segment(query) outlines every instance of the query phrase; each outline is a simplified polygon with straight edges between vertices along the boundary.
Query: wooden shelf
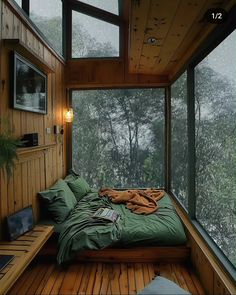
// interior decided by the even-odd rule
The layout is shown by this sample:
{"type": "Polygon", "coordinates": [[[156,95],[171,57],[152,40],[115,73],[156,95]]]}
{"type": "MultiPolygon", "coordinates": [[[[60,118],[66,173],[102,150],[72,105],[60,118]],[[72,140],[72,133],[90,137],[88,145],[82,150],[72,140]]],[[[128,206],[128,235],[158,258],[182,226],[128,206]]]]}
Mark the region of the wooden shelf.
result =
{"type": "Polygon", "coordinates": [[[15,240],[10,242],[4,241],[0,242],[0,255],[15,255],[14,259],[4,268],[0,272],[0,294],[6,294],[7,292],[19,277],[25,269],[37,254],[51,235],[53,231],[53,226],[46,226],[41,225],[35,226],[32,231],[26,233],[15,240]]]}
{"type": "Polygon", "coordinates": [[[56,146],[56,143],[51,143],[53,144],[43,145],[39,146],[31,147],[18,148],[17,150],[17,154],[20,155],[30,153],[37,151],[45,150],[53,147],[56,146]]]}
{"type": "Polygon", "coordinates": [[[49,73],[54,72],[54,71],[51,65],[46,62],[31,49],[19,39],[4,39],[4,45],[8,48],[14,50],[28,60],[38,67],[43,71],[47,73],[49,73]]]}

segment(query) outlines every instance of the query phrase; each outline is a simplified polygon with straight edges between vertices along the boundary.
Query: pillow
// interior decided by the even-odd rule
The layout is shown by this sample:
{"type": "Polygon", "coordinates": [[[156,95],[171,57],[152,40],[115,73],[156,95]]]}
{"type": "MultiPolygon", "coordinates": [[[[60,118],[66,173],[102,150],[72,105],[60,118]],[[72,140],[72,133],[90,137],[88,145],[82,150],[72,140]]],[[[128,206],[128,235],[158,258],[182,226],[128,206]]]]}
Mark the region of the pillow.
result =
{"type": "Polygon", "coordinates": [[[71,190],[74,194],[78,202],[79,201],[86,195],[86,194],[91,192],[91,189],[86,181],[83,177],[79,177],[75,175],[69,174],[65,179],[66,183],[67,183],[71,190]]]}
{"type": "Polygon", "coordinates": [[[191,295],[191,294],[178,286],[178,285],[171,281],[163,277],[159,276],[157,276],[154,280],[143,289],[137,293],[139,294],[137,295],[149,295],[147,294],[164,295],[166,294],[171,295],[191,295]]]}
{"type": "Polygon", "coordinates": [[[50,213],[53,219],[58,223],[59,223],[63,222],[77,203],[76,199],[73,193],[68,186],[64,180],[60,179],[49,189],[44,191],[39,192],[40,196],[47,205],[47,209],[50,213]]]}

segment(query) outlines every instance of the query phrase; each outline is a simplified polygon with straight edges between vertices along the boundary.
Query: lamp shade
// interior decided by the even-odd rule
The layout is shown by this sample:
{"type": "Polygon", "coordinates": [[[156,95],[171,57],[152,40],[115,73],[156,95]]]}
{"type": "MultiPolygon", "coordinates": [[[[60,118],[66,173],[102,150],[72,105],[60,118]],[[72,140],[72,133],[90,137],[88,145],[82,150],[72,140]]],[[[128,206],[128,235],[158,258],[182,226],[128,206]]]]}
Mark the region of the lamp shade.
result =
{"type": "Polygon", "coordinates": [[[65,121],[69,123],[72,122],[73,122],[73,117],[74,117],[73,113],[73,109],[71,108],[70,108],[66,111],[65,116],[65,121]]]}

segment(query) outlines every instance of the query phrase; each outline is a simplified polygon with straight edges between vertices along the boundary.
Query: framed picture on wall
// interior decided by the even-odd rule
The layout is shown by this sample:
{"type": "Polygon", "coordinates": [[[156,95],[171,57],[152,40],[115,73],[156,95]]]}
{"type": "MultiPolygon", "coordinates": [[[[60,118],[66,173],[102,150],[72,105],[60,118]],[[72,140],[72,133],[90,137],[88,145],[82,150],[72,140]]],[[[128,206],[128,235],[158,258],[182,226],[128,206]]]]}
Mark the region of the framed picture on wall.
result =
{"type": "Polygon", "coordinates": [[[31,63],[14,51],[12,56],[13,64],[13,71],[12,69],[13,77],[12,83],[13,85],[13,101],[12,105],[14,109],[16,109],[38,113],[45,114],[47,113],[47,76],[31,63]]]}

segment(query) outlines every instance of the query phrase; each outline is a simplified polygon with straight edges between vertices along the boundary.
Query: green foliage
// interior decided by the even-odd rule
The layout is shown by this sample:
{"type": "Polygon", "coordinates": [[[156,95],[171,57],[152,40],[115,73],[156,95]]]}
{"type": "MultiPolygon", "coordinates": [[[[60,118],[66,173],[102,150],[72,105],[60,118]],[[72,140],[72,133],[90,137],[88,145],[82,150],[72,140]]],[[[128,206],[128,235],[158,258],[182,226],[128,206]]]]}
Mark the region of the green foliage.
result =
{"type": "Polygon", "coordinates": [[[16,139],[9,135],[3,134],[4,135],[0,135],[0,169],[4,169],[6,173],[8,178],[12,175],[12,171],[14,166],[14,162],[17,158],[18,160],[17,153],[17,148],[22,145],[22,142],[16,139]]]}

